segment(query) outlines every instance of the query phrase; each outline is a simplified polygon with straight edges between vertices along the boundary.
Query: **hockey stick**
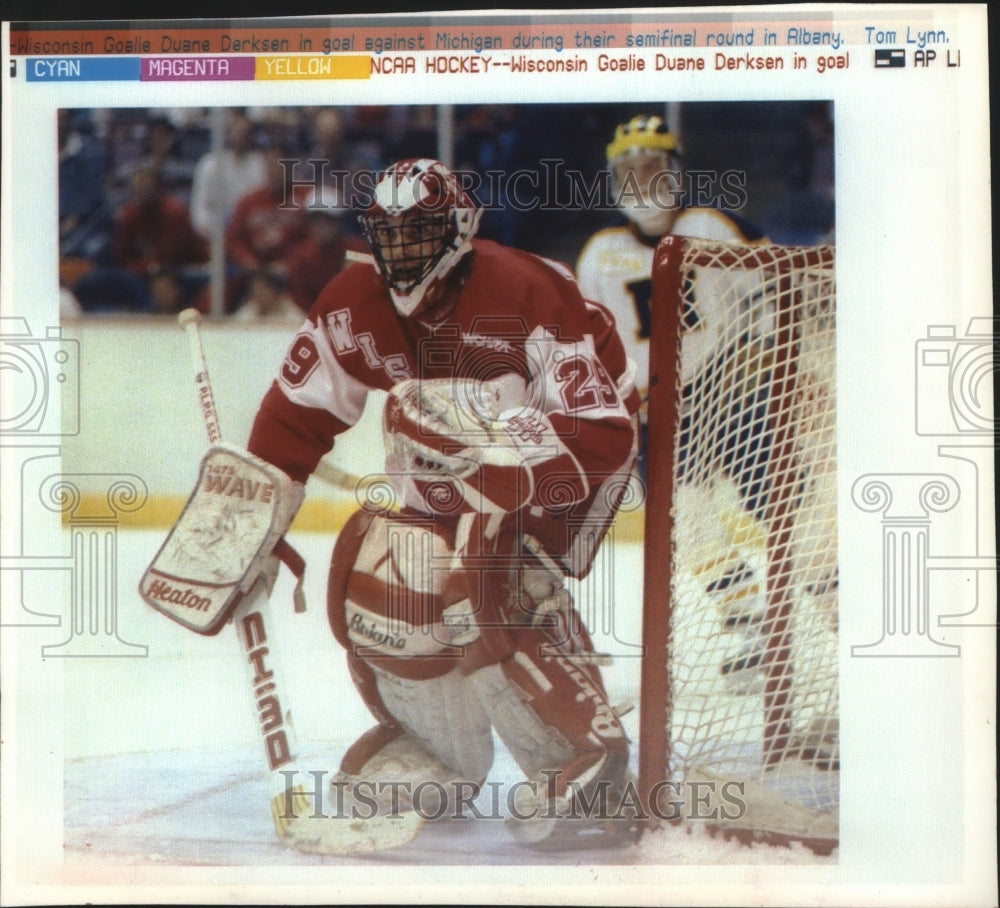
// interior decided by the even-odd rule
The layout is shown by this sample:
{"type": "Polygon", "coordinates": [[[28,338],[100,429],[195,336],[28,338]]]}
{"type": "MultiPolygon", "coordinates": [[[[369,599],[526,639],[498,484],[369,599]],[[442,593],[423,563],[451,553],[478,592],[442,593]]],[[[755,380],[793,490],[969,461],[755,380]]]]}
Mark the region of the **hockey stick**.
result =
{"type": "MultiPolygon", "coordinates": [[[[257,721],[272,787],[270,806],[276,833],[280,840],[302,851],[321,854],[353,855],[396,846],[412,840],[422,824],[422,818],[411,812],[397,813],[379,823],[336,822],[321,813],[321,791],[308,792],[300,785],[288,782],[298,773],[288,768],[299,754],[289,711],[286,679],[273,653],[273,640],[268,636],[265,609],[271,588],[262,575],[232,612],[230,619],[237,633],[257,714],[257,721]]],[[[179,314],[178,321],[188,337],[200,411],[211,445],[223,440],[199,331],[201,316],[197,310],[187,309],[179,314]]],[[[363,480],[344,474],[352,484],[348,488],[356,488],[363,480]]]]}
{"type": "MultiPolygon", "coordinates": [[[[210,443],[215,443],[222,440],[222,434],[200,338],[199,326],[202,314],[196,309],[185,309],[178,316],[178,322],[188,336],[190,347],[199,404],[210,443]]],[[[334,487],[353,492],[365,485],[367,480],[322,460],[318,465],[313,475],[334,487]]]]}
{"type": "Polygon", "coordinates": [[[178,314],[178,323],[188,337],[199,405],[210,444],[214,444],[223,440],[212,389],[207,370],[200,338],[199,325],[202,316],[198,310],[188,308],[178,314]]]}
{"type": "Polygon", "coordinates": [[[326,461],[321,460],[318,464],[312,475],[334,487],[349,492],[356,492],[372,482],[375,481],[376,477],[362,477],[344,470],[326,461]]]}
{"type": "MultiPolygon", "coordinates": [[[[237,633],[257,714],[258,726],[264,747],[266,763],[273,783],[271,810],[278,838],[287,839],[289,835],[288,801],[301,792],[287,791],[286,778],[280,770],[292,762],[298,751],[287,707],[287,685],[274,664],[269,664],[264,660],[270,653],[267,625],[262,607],[268,600],[267,584],[261,576],[234,610],[230,619],[237,633]]],[[[188,337],[200,411],[210,444],[222,442],[222,434],[199,331],[200,313],[192,308],[179,313],[178,322],[188,337]]]]}

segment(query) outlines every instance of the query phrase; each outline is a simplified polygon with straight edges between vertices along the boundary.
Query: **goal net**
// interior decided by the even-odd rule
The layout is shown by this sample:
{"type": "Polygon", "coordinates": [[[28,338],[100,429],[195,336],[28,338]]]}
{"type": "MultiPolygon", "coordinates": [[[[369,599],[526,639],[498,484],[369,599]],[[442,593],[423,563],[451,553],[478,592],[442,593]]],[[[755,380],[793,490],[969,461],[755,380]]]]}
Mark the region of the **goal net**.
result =
{"type": "Polygon", "coordinates": [[[687,799],[684,817],[705,819],[719,832],[775,842],[802,841],[818,851],[829,851],[837,843],[839,771],[837,640],[836,402],[834,248],[720,243],[669,237],[659,245],[654,263],[649,411],[649,484],[647,497],[640,739],[640,783],[647,793],[668,782],[687,799]],[[722,790],[727,796],[720,810],[709,806],[722,790]]]}

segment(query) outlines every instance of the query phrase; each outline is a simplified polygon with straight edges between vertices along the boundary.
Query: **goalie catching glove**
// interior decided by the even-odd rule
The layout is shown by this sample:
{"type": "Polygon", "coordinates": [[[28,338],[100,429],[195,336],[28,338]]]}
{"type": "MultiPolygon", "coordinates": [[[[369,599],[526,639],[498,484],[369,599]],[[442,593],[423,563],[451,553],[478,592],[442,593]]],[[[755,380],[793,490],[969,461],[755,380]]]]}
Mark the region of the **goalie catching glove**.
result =
{"type": "Polygon", "coordinates": [[[191,630],[208,635],[217,633],[238,603],[260,577],[272,585],[277,571],[277,557],[282,558],[300,578],[304,564],[283,538],[304,498],[304,488],[274,466],[237,447],[220,443],[211,447],[202,460],[198,482],[180,516],[140,582],[139,593],[149,605],[191,630]]]}
{"type": "Polygon", "coordinates": [[[512,376],[488,382],[471,379],[407,380],[395,385],[388,395],[383,424],[387,454],[387,471],[396,479],[405,503],[426,511],[454,510],[454,497],[442,492],[442,487],[456,489],[465,504],[478,513],[514,512],[526,505],[543,507],[564,506],[585,498],[589,489],[586,477],[544,413],[523,402],[524,380],[512,376]]]}

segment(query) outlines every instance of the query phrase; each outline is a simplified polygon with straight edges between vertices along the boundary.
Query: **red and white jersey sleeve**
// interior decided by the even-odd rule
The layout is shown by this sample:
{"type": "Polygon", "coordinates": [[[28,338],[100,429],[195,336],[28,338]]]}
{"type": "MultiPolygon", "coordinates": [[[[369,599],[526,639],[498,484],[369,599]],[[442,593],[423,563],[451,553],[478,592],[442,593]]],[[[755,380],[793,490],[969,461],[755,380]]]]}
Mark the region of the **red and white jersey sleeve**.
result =
{"type": "MultiPolygon", "coordinates": [[[[630,460],[632,436],[631,418],[639,401],[634,392],[634,370],[614,329],[614,321],[603,307],[584,301],[570,269],[544,260],[534,260],[540,263],[536,288],[530,284],[525,292],[527,336],[523,346],[529,381],[527,400],[547,417],[567,454],[582,472],[587,490],[630,460]]],[[[556,474],[570,462],[561,458],[559,464],[551,464],[551,473],[556,474]]]]}
{"type": "Polygon", "coordinates": [[[256,417],[248,445],[249,451],[278,466],[295,479],[304,482],[322,457],[332,448],[336,436],[355,424],[362,415],[369,390],[379,387],[390,387],[391,383],[377,382],[355,369],[340,354],[357,349],[359,341],[351,328],[351,313],[355,307],[363,307],[374,285],[369,274],[358,280],[358,271],[371,271],[358,265],[348,277],[339,276],[329,283],[289,347],[275,381],[267,393],[256,417]],[[336,302],[342,299],[353,301],[341,308],[336,302]]]}
{"type": "MultiPolygon", "coordinates": [[[[497,262],[508,281],[496,280],[493,285],[515,295],[506,299],[523,325],[528,404],[544,415],[558,437],[558,450],[543,462],[533,464],[534,494],[522,524],[575,577],[587,572],[597,547],[617,509],[619,494],[624,490],[636,450],[635,417],[640,402],[634,387],[634,365],[626,354],[612,317],[604,307],[584,300],[570,270],[519,252],[497,262]]],[[[484,311],[503,311],[504,299],[496,298],[484,311]]]]}

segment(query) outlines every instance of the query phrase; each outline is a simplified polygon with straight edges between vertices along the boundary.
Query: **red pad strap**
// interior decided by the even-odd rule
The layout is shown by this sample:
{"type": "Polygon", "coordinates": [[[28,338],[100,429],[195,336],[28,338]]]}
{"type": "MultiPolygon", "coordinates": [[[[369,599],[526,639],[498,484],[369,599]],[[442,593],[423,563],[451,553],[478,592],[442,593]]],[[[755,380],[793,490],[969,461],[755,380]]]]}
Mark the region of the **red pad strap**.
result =
{"type": "Polygon", "coordinates": [[[306,606],[303,587],[305,566],[305,560],[283,536],[274,547],[273,553],[292,573],[296,578],[296,584],[293,596],[295,612],[300,613],[305,611],[306,606]]]}

